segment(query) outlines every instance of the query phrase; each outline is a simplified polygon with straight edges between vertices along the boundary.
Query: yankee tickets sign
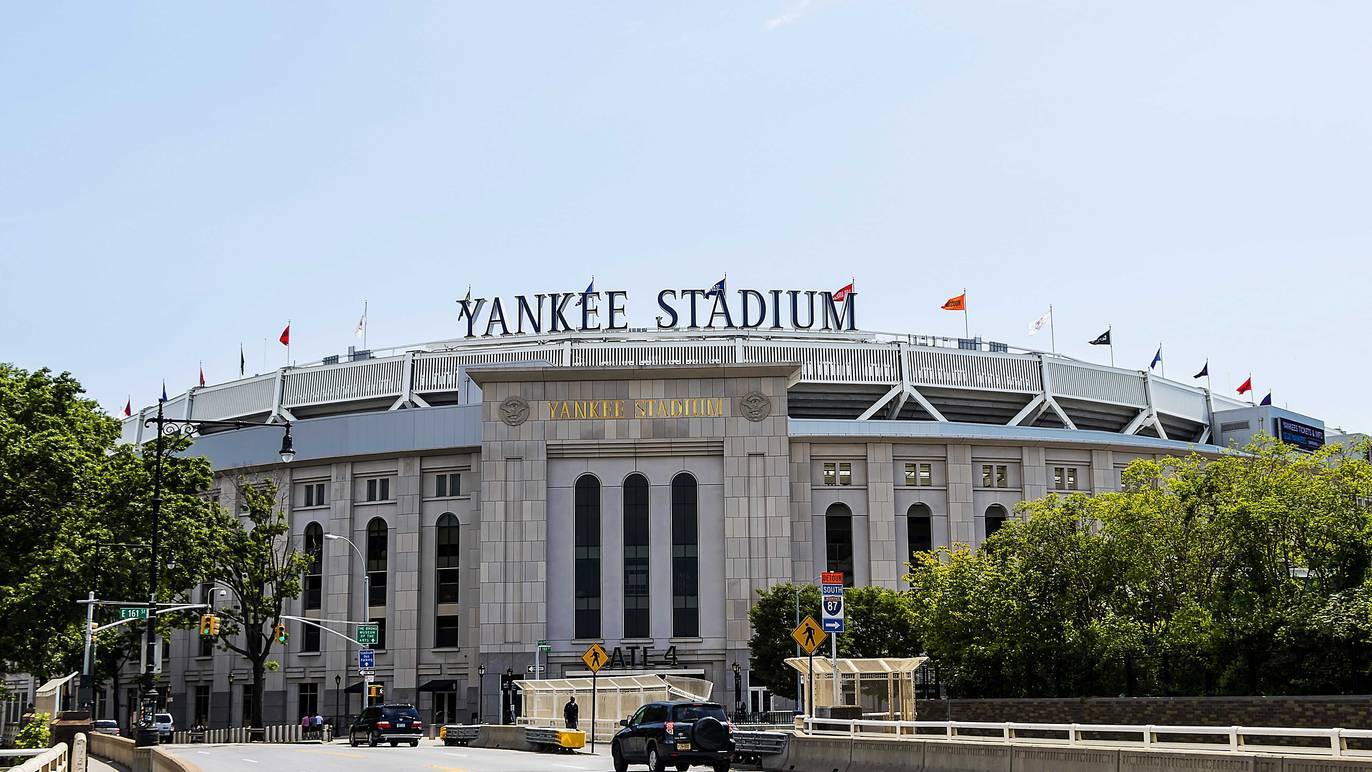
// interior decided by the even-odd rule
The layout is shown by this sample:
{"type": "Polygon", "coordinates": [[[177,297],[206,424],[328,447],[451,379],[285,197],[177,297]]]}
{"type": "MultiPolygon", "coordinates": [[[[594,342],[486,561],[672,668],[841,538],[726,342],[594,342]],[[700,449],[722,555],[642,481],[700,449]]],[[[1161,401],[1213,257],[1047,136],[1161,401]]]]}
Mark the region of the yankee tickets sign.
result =
{"type": "MultiPolygon", "coordinates": [[[[844,292],[840,301],[829,291],[740,289],[733,293],[696,289],[662,289],[657,294],[658,315],[655,323],[658,330],[689,329],[856,330],[856,292],[844,292]]],[[[622,331],[630,328],[626,307],[628,295],[624,290],[519,295],[511,298],[475,298],[459,300],[458,320],[467,338],[597,331],[622,331]]]]}

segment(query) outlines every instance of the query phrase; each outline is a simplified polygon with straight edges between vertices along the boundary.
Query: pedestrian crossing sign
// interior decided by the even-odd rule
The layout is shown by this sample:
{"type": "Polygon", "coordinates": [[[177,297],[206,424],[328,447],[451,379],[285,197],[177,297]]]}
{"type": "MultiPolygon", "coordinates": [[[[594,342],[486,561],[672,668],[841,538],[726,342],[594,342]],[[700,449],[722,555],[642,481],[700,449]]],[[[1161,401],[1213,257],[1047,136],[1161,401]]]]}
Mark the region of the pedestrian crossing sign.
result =
{"type": "Polygon", "coordinates": [[[596,673],[608,663],[609,656],[603,647],[597,643],[593,643],[583,654],[581,658],[587,667],[592,673],[596,673]]]}
{"type": "Polygon", "coordinates": [[[793,630],[792,636],[806,654],[813,654],[824,642],[828,636],[811,616],[807,616],[798,627],[793,630]]]}

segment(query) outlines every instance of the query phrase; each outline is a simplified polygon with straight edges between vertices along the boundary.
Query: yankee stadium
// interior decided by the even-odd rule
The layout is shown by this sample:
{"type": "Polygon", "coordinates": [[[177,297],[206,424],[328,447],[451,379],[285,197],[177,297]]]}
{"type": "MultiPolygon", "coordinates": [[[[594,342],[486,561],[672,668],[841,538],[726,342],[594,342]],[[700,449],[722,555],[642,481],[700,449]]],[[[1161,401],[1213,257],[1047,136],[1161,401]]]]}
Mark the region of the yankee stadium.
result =
{"type": "MultiPolygon", "coordinates": [[[[597,641],[614,657],[606,674],[679,674],[710,680],[721,699],[732,692],[739,671],[748,708],[766,710],[771,696],[748,682],[749,607],[757,591],[781,582],[815,582],[821,571],[842,571],[846,584],[898,587],[912,551],[957,543],[977,545],[1015,514],[1017,503],[1052,493],[1117,491],[1123,467],[1135,459],[1197,452],[1213,456],[1262,432],[1312,447],[1323,442],[1323,421],[1273,406],[1241,402],[1143,370],[1110,367],[982,339],[868,332],[859,328],[859,295],[854,291],[726,290],[666,289],[655,296],[655,318],[634,327],[623,292],[572,292],[459,300],[456,339],[346,354],[192,389],[160,404],[169,418],[290,423],[296,456],[282,463],[279,428],[244,428],[200,434],[192,450],[211,459],[223,507],[240,507],[237,484],[275,479],[299,546],[322,555],[289,614],[378,623],[375,676],[389,700],[413,702],[427,718],[497,717],[508,711],[496,675],[528,677],[536,660],[546,677],[588,675],[580,654],[597,641]]],[[[307,711],[355,711],[365,698],[352,644],[293,621],[278,671],[267,674],[266,724],[290,723],[307,711]]],[[[175,632],[163,671],[178,724],[240,725],[250,683],[242,661],[208,656],[195,630],[175,632]]],[[[134,444],[151,440],[155,404],[124,420],[123,439],[134,444]]]]}

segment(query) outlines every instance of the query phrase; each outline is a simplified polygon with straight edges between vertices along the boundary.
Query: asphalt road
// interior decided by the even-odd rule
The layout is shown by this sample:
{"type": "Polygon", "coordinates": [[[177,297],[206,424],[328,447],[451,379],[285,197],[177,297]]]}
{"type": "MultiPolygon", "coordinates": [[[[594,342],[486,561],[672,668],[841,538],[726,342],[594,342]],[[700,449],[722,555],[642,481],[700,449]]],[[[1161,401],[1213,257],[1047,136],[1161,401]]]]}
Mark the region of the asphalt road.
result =
{"type": "MultiPolygon", "coordinates": [[[[444,746],[433,740],[423,740],[418,748],[381,746],[350,748],[345,742],[326,745],[312,744],[192,745],[162,746],[166,750],[196,765],[204,772],[346,772],[388,772],[392,770],[435,770],[451,772],[612,772],[613,766],[608,755],[536,753],[444,746]]],[[[630,769],[646,770],[642,766],[630,769]]]]}

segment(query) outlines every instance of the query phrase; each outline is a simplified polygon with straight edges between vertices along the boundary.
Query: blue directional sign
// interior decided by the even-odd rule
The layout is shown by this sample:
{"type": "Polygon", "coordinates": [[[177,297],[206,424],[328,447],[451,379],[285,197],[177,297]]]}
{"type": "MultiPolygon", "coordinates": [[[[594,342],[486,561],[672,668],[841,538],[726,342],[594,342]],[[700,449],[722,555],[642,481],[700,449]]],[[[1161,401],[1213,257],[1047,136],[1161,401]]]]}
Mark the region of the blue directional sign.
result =
{"type": "Polygon", "coordinates": [[[372,649],[359,649],[358,654],[358,666],[359,670],[371,670],[375,668],[375,651],[372,649]]]}
{"type": "MultiPolygon", "coordinates": [[[[844,598],[844,586],[841,582],[841,574],[836,574],[840,579],[839,583],[825,582],[821,584],[822,607],[821,622],[821,629],[827,633],[843,633],[845,629],[844,598]]],[[[830,578],[827,571],[825,579],[830,578]]]]}

